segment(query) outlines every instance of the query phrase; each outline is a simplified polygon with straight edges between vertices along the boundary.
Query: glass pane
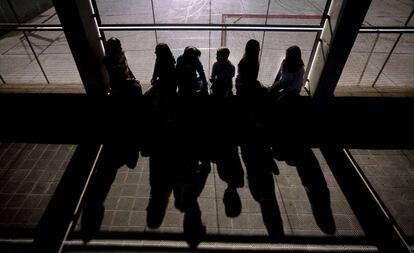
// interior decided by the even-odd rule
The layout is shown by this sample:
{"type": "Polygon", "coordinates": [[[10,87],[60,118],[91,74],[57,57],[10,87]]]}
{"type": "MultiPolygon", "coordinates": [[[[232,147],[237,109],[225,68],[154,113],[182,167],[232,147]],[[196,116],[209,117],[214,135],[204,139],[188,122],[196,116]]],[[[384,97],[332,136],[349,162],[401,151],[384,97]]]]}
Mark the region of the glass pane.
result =
{"type": "Polygon", "coordinates": [[[0,18],[0,22],[7,23],[18,23],[19,20],[22,23],[39,24],[58,24],[60,23],[56,15],[55,8],[54,10],[52,0],[38,0],[34,1],[20,0],[14,0],[10,2],[19,19],[18,22],[16,19],[10,6],[7,1],[0,1],[0,9],[2,9],[2,15],[0,18]]]}
{"type": "Polygon", "coordinates": [[[298,0],[294,1],[286,0],[279,1],[271,1],[268,19],[267,24],[275,24],[298,25],[319,25],[326,5],[326,0],[314,0],[310,1],[298,0]]]}
{"type": "Polygon", "coordinates": [[[403,26],[405,23],[411,12],[414,7],[414,2],[410,0],[373,0],[370,6],[367,14],[362,25],[367,26],[403,26]]]}
{"type": "Polygon", "coordinates": [[[159,24],[164,23],[180,23],[178,24],[196,23],[201,24],[199,23],[208,24],[209,22],[210,8],[210,4],[209,0],[186,0],[174,1],[154,0],[155,23],[159,24]]]}
{"type": "MultiPolygon", "coordinates": [[[[1,52],[0,57],[1,64],[0,65],[0,73],[6,83],[25,84],[30,83],[45,84],[46,81],[25,37],[22,32],[10,32],[0,37],[0,48],[1,52]]],[[[38,54],[47,47],[44,45],[33,45],[34,50],[38,54]]],[[[27,33],[29,38],[32,36],[28,33],[27,33]]]]}
{"type": "MultiPolygon", "coordinates": [[[[236,1],[202,0],[170,1],[152,0],[153,4],[156,24],[171,23],[185,24],[190,23],[220,23],[263,24],[265,23],[268,1],[236,1]]],[[[269,10],[268,23],[273,24],[319,24],[327,0],[301,1],[285,1],[271,1],[269,10]]],[[[98,9],[101,17],[102,23],[107,24],[149,24],[154,23],[152,12],[152,5],[150,0],[141,1],[125,0],[119,1],[101,0],[97,0],[98,9]]]]}
{"type": "Polygon", "coordinates": [[[151,0],[142,0],[138,1],[134,0],[119,0],[115,1],[111,0],[96,0],[97,5],[101,20],[102,24],[153,24],[153,17],[152,13],[151,0]]]}
{"type": "Polygon", "coordinates": [[[46,88],[52,88],[57,92],[68,92],[85,93],[84,88],[77,68],[65,37],[63,31],[27,31],[26,33],[50,83],[47,87],[47,82],[35,57],[25,37],[22,32],[10,32],[4,35],[0,39],[0,60],[9,64],[0,64],[0,73],[6,83],[2,88],[9,88],[14,89],[25,88],[42,91],[46,88]],[[64,84],[68,86],[53,87],[53,84],[64,84]],[[28,86],[16,86],[16,84],[31,84],[28,86]]]}
{"type": "Polygon", "coordinates": [[[267,10],[268,1],[229,1],[211,0],[211,22],[214,23],[237,24],[264,24],[267,10]]]}
{"type": "Polygon", "coordinates": [[[57,84],[76,85],[80,89],[84,90],[84,88],[76,65],[65,36],[62,31],[42,31],[33,33],[29,40],[35,45],[45,47],[38,56],[42,66],[51,84],[57,84]]]}
{"type": "Polygon", "coordinates": [[[326,1],[270,1],[269,14],[267,17],[267,11],[268,1],[229,1],[225,2],[217,0],[212,0],[212,23],[241,24],[265,24],[267,18],[267,24],[271,24],[275,25],[288,24],[292,25],[295,24],[319,24],[321,20],[321,16],[325,7],[326,1]]]}
{"type": "MultiPolygon", "coordinates": [[[[28,230],[23,234],[29,237],[33,237],[35,229],[41,218],[76,148],[76,145],[44,144],[14,143],[0,143],[0,231],[14,231],[19,230],[21,231],[28,230]]],[[[8,233],[1,233],[4,235],[8,233]]]]}

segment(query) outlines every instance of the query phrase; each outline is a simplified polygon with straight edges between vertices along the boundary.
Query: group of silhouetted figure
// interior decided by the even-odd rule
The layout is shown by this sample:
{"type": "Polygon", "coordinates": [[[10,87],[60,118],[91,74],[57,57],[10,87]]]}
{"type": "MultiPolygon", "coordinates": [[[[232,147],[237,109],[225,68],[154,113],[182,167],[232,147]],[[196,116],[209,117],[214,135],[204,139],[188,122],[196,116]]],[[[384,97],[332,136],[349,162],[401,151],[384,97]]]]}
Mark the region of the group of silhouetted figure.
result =
{"type": "MultiPolygon", "coordinates": [[[[291,102],[300,96],[304,73],[304,67],[299,46],[289,47],[278,71],[274,82],[270,87],[266,87],[258,80],[260,44],[257,40],[252,39],[247,42],[244,54],[237,66],[237,76],[235,67],[229,60],[230,50],[224,47],[217,49],[216,58],[208,83],[200,57],[202,52],[194,46],[187,46],[182,55],[175,59],[168,45],[164,43],[158,44],[155,49],[156,59],[150,89],[143,94],[140,83],[131,72],[119,39],[111,38],[106,42],[104,63],[108,71],[110,80],[110,96],[119,100],[143,100],[146,105],[143,115],[142,139],[139,146],[127,139],[120,139],[118,145],[112,143],[107,145],[103,152],[105,161],[101,163],[91,187],[99,189],[88,193],[82,220],[86,231],[88,226],[98,228],[90,219],[103,216],[103,202],[115,178],[117,169],[124,163],[131,169],[136,168],[139,151],[142,156],[149,157],[150,181],[151,190],[149,202],[147,206],[147,227],[157,228],[162,224],[171,194],[173,194],[175,208],[184,213],[184,233],[189,244],[194,247],[201,241],[206,231],[201,219],[201,211],[197,201],[202,192],[211,171],[211,162],[216,164],[219,177],[228,185],[223,194],[224,212],[229,217],[236,217],[241,214],[242,204],[236,188],[244,187],[244,170],[239,155],[239,145],[252,197],[260,204],[264,223],[271,237],[276,238],[283,236],[283,226],[274,191],[273,175],[279,173],[274,158],[284,160],[298,168],[299,172],[307,176],[302,181],[309,191],[309,198],[319,195],[324,205],[324,215],[329,215],[329,192],[318,163],[311,150],[290,146],[284,149],[279,146],[270,147],[264,140],[267,132],[263,126],[262,108],[268,105],[266,101],[272,100],[278,103],[291,102]],[[235,76],[236,94],[233,94],[233,80],[235,76]],[[231,132],[246,133],[241,136],[236,136],[231,132]],[[101,210],[96,213],[88,212],[88,205],[90,210],[101,210]],[[236,106],[231,102],[235,99],[239,100],[236,106]]],[[[332,216],[325,228],[330,234],[334,228],[332,216]]],[[[86,238],[91,236],[90,231],[85,233],[86,238]]]]}
{"type": "MultiPolygon", "coordinates": [[[[183,54],[178,57],[176,61],[167,43],[160,43],[155,47],[156,60],[151,81],[152,88],[147,93],[157,93],[160,101],[171,100],[177,95],[181,97],[187,97],[209,94],[209,85],[200,59],[201,51],[197,48],[189,45],[185,48],[183,54]]],[[[238,64],[238,69],[235,81],[237,96],[255,98],[266,93],[276,97],[285,96],[298,96],[302,87],[304,72],[304,64],[301,57],[301,49],[297,46],[292,46],[287,49],[285,57],[271,87],[265,87],[257,80],[259,71],[259,58],[260,46],[257,40],[251,39],[246,44],[244,55],[238,64]]],[[[125,53],[118,38],[110,38],[106,44],[106,52],[104,63],[108,71],[110,80],[110,93],[114,96],[139,96],[143,94],[140,83],[131,72],[125,53]]],[[[222,98],[227,98],[233,95],[233,79],[236,73],[235,67],[229,59],[230,51],[227,47],[217,48],[216,57],[217,61],[213,64],[210,78],[211,86],[211,95],[222,98]]]]}

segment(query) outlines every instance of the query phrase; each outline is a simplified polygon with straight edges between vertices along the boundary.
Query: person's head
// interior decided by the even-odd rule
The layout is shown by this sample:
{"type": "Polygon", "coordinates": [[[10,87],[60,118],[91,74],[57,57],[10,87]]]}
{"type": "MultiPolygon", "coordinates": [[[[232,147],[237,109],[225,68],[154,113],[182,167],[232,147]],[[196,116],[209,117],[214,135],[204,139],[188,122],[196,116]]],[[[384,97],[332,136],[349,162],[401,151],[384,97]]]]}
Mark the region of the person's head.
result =
{"type": "Polygon", "coordinates": [[[157,59],[168,60],[170,60],[175,61],[171,51],[169,47],[166,43],[158,43],[155,49],[155,53],[157,57],[157,59]]]}
{"type": "Polygon", "coordinates": [[[202,56],[201,55],[201,52],[198,48],[194,47],[195,49],[195,53],[197,56],[198,57],[202,56]]]}
{"type": "Polygon", "coordinates": [[[121,43],[119,39],[114,37],[111,37],[111,38],[107,40],[105,47],[106,51],[106,55],[114,55],[119,54],[122,52],[122,48],[121,43]]]}
{"type": "Polygon", "coordinates": [[[227,48],[223,47],[218,49],[217,48],[216,58],[218,62],[223,62],[227,61],[230,54],[230,50],[227,48]]]}
{"type": "Polygon", "coordinates": [[[286,54],[283,68],[287,71],[290,72],[294,72],[304,66],[304,64],[301,57],[301,51],[299,47],[295,45],[290,47],[286,50],[286,54]]]}
{"type": "Polygon", "coordinates": [[[258,41],[253,39],[251,39],[246,43],[245,50],[245,57],[251,58],[255,58],[258,57],[260,49],[260,45],[258,41]]]}
{"type": "Polygon", "coordinates": [[[201,55],[201,52],[195,47],[191,46],[187,46],[184,50],[184,51],[183,55],[184,59],[189,60],[194,60],[201,55]]]}

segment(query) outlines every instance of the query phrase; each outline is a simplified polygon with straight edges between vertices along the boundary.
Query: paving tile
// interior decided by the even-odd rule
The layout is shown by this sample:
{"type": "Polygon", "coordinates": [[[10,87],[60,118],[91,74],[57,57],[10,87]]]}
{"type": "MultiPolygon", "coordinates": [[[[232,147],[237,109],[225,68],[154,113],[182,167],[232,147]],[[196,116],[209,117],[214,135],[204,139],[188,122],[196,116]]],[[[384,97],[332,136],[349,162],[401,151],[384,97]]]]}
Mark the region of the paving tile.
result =
{"type": "MultiPolygon", "coordinates": [[[[22,160],[27,161],[31,158],[30,162],[14,163],[19,172],[8,174],[10,178],[2,178],[0,189],[0,228],[7,226],[26,228],[36,226],[59,181],[58,171],[64,172],[62,159],[69,159],[72,152],[72,146],[56,145],[34,145],[29,148],[38,151],[39,160],[31,152],[22,160]]],[[[117,180],[113,183],[104,203],[105,211],[100,231],[133,232],[183,233],[183,214],[174,208],[174,195],[170,196],[169,202],[163,222],[159,229],[147,229],[146,224],[146,208],[150,195],[148,161],[144,157],[133,171],[123,167],[118,171],[117,180]]],[[[406,234],[414,233],[414,224],[412,215],[414,195],[414,186],[413,164],[406,155],[411,152],[388,150],[375,151],[367,150],[357,150],[352,153],[376,190],[406,234]]],[[[218,178],[214,165],[206,185],[198,199],[202,214],[202,221],[206,226],[208,234],[245,235],[267,236],[268,232],[265,227],[260,206],[252,197],[246,179],[246,185],[238,190],[242,203],[242,213],[236,218],[226,217],[222,198],[227,185],[218,178]]],[[[274,177],[277,202],[281,215],[285,234],[296,236],[326,236],[316,223],[308,197],[295,168],[279,162],[281,173],[274,177]]],[[[319,161],[330,192],[331,207],[337,230],[333,236],[365,236],[360,226],[336,181],[318,150],[313,150],[319,161]]],[[[28,145],[13,147],[19,152],[29,149],[28,145]]],[[[9,145],[0,143],[0,151],[11,150],[9,145]]],[[[15,157],[9,152],[8,156],[15,157]]],[[[79,229],[79,219],[77,229],[79,229]]]]}

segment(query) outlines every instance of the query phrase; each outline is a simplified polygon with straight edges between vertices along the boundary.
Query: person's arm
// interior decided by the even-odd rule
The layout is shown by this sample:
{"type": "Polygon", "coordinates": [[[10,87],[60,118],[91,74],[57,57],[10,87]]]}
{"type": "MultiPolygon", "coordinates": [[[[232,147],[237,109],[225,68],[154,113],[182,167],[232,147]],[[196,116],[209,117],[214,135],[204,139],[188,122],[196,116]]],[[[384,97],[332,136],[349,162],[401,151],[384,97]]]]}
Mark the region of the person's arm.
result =
{"type": "Polygon", "coordinates": [[[200,77],[203,84],[203,89],[207,91],[208,89],[208,83],[206,79],[205,73],[201,62],[198,58],[197,60],[196,67],[196,69],[200,77]]]}
{"type": "Polygon", "coordinates": [[[280,80],[281,76],[281,71],[283,64],[284,60],[283,59],[281,66],[280,66],[274,81],[274,83],[280,80]]]}
{"type": "Polygon", "coordinates": [[[215,62],[212,67],[212,71],[210,79],[210,82],[214,82],[217,78],[217,62],[215,62]]]}
{"type": "Polygon", "coordinates": [[[298,70],[295,74],[295,76],[291,84],[291,90],[300,92],[301,88],[302,88],[304,73],[305,71],[303,67],[302,68],[298,70]]]}
{"type": "Polygon", "coordinates": [[[159,75],[158,71],[159,72],[158,68],[159,70],[159,67],[157,63],[157,61],[154,66],[153,74],[152,77],[151,81],[151,85],[154,85],[154,83],[157,79],[157,78],[159,75]]]}

